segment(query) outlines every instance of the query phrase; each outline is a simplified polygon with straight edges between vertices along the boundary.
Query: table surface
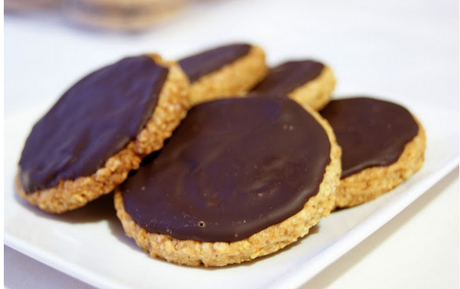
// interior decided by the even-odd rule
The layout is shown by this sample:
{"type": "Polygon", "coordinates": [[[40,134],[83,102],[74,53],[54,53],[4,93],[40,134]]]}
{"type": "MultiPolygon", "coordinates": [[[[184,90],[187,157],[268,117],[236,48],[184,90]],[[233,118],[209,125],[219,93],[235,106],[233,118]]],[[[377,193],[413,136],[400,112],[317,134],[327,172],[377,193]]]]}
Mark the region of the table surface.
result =
{"type": "MultiPolygon", "coordinates": [[[[89,71],[120,57],[153,50],[161,52],[165,58],[175,58],[203,48],[240,39],[258,44],[266,48],[268,63],[273,64],[289,58],[319,58],[332,66],[338,78],[337,94],[368,93],[386,95],[408,95],[407,102],[417,96],[422,100],[435,97],[440,103],[459,108],[458,1],[352,1],[236,1],[191,1],[184,10],[142,33],[130,34],[89,30],[72,25],[61,15],[51,12],[16,14],[5,14],[5,30],[5,116],[20,112],[24,99],[40,104],[53,103],[58,95],[73,82],[89,71]],[[37,89],[42,93],[38,99],[22,98],[18,94],[33,94],[37,89]],[[38,87],[23,85],[28,78],[33,78],[38,87]],[[47,63],[59,60],[52,65],[53,70],[47,68],[47,63]],[[388,75],[389,67],[394,67],[394,74],[388,75]]],[[[305,284],[301,288],[459,288],[459,173],[457,168],[384,226],[305,284]]],[[[4,288],[93,288],[86,284],[5,246],[4,251],[4,288]]]]}

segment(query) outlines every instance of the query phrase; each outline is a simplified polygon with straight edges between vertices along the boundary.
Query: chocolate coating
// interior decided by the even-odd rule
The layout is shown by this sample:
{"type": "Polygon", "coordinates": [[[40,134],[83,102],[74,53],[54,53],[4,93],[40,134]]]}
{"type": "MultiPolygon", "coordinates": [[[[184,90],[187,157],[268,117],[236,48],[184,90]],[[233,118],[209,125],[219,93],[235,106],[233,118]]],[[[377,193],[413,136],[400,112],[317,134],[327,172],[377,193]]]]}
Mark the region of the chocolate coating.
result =
{"type": "Polygon", "coordinates": [[[418,125],[409,111],[403,107],[394,103],[365,97],[341,99],[332,101],[320,112],[323,117],[328,120],[333,129],[336,136],[338,144],[342,147],[342,178],[352,175],[366,168],[377,166],[387,166],[396,162],[403,152],[405,145],[413,139],[418,133],[419,128],[418,125]]]}
{"type": "Polygon", "coordinates": [[[125,209],[138,224],[150,232],[170,235],[175,238],[214,242],[219,241],[230,242],[244,239],[299,212],[311,196],[317,194],[327,166],[330,162],[330,143],[327,135],[321,125],[297,103],[284,97],[272,97],[266,95],[247,98],[237,98],[217,100],[200,104],[192,108],[187,116],[161,151],[121,185],[125,209]]]}
{"type": "Polygon", "coordinates": [[[19,162],[21,183],[25,191],[30,193],[40,189],[46,189],[57,185],[60,180],[71,180],[81,176],[88,176],[94,173],[104,164],[107,159],[125,147],[140,132],[151,116],[158,101],[158,96],[168,73],[168,69],[158,65],[148,56],[140,56],[123,59],[116,63],[96,71],[83,78],[68,90],[55,104],[35,125],[26,142],[19,162]]]}
{"type": "Polygon", "coordinates": [[[225,66],[235,61],[249,52],[251,46],[247,44],[232,44],[205,51],[177,61],[189,79],[191,83],[196,81],[206,75],[216,71],[225,66]]]}
{"type": "Polygon", "coordinates": [[[276,67],[270,69],[267,77],[252,90],[251,92],[280,94],[287,95],[299,87],[302,86],[318,77],[325,66],[318,62],[310,60],[306,60],[304,61],[292,61],[284,63],[276,67]]]}

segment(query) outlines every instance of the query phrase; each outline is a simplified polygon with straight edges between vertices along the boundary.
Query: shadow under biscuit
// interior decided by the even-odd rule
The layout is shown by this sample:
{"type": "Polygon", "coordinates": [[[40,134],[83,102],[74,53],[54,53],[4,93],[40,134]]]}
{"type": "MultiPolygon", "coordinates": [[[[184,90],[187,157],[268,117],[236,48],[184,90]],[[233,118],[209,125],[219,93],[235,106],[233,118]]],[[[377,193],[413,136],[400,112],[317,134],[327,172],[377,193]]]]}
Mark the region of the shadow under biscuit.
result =
{"type": "MultiPolygon", "coordinates": [[[[15,192],[14,198],[20,205],[31,212],[33,212],[37,217],[49,219],[71,224],[97,223],[102,221],[106,221],[111,234],[119,241],[127,245],[134,250],[140,252],[145,255],[142,250],[135,244],[134,240],[126,236],[121,224],[117,217],[113,202],[113,194],[111,193],[103,196],[81,208],[58,215],[45,212],[34,206],[22,198],[15,192]]],[[[15,190],[14,185],[12,190],[15,190]]],[[[149,258],[148,255],[145,256],[149,258]]]]}
{"type": "Polygon", "coordinates": [[[102,196],[94,201],[81,208],[58,215],[48,213],[39,209],[20,197],[13,186],[15,200],[22,206],[39,217],[75,224],[88,223],[95,223],[104,220],[118,222],[115,209],[113,203],[113,197],[112,193],[102,196]]]}
{"type": "MultiPolygon", "coordinates": [[[[120,242],[128,246],[134,251],[136,251],[145,256],[145,257],[150,259],[149,255],[144,253],[144,251],[138,246],[137,246],[135,241],[127,236],[124,231],[121,223],[116,216],[116,212],[114,208],[113,209],[113,214],[108,222],[108,226],[112,235],[120,242]]],[[[111,198],[113,204],[113,197],[111,193],[111,198]]]]}

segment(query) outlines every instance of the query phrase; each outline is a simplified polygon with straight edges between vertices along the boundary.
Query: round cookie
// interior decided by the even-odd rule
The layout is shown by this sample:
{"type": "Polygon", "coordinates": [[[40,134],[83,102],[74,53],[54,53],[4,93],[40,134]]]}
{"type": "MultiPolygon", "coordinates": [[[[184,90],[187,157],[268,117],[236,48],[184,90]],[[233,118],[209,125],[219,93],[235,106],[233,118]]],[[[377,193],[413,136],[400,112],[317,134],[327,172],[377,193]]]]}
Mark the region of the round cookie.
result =
{"type": "Polygon", "coordinates": [[[177,64],[163,61],[156,55],[124,58],[116,63],[97,70],[82,79],[69,89],[41,119],[36,123],[26,141],[21,157],[16,182],[17,191],[20,196],[41,209],[53,213],[60,213],[82,207],[88,202],[112,191],[115,187],[126,179],[130,171],[138,167],[143,157],[162,147],[165,139],[169,137],[185,115],[188,108],[188,81],[177,64]]]}
{"type": "Polygon", "coordinates": [[[114,200],[117,214],[127,235],[152,256],[161,258],[174,263],[193,266],[220,266],[247,261],[278,251],[306,234],[321,218],[329,215],[335,201],[335,189],[338,184],[340,175],[340,148],[330,127],[316,112],[285,97],[261,95],[247,98],[232,98],[216,100],[194,106],[161,151],[151,157],[115,191],[114,200]]]}
{"type": "Polygon", "coordinates": [[[298,102],[306,104],[315,110],[320,110],[331,100],[331,94],[335,87],[336,81],[331,68],[319,62],[311,60],[303,60],[301,61],[289,61],[270,69],[265,79],[250,91],[256,93],[270,93],[287,95],[298,102]]]}
{"type": "Polygon", "coordinates": [[[265,60],[265,52],[259,47],[246,44],[232,44],[208,50],[179,60],[178,62],[181,67],[190,80],[191,86],[190,98],[192,105],[205,101],[221,98],[244,94],[264,78],[268,69],[265,60]]]}
{"type": "Polygon", "coordinates": [[[426,142],[425,132],[421,123],[405,108],[394,103],[366,97],[339,99],[331,101],[320,113],[331,125],[337,138],[337,142],[342,148],[342,172],[340,184],[337,191],[336,207],[341,208],[355,206],[374,199],[396,187],[420,169],[423,165],[426,142]]]}

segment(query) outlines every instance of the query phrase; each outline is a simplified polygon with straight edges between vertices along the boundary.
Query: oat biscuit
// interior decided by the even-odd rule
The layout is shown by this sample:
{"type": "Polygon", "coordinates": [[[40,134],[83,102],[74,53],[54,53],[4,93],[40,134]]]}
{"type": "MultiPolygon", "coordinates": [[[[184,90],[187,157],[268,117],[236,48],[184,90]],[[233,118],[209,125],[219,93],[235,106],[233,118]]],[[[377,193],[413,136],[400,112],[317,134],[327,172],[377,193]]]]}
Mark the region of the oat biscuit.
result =
{"type": "Polygon", "coordinates": [[[189,79],[191,84],[191,89],[190,96],[192,105],[205,101],[232,96],[241,95],[247,92],[254,86],[263,79],[267,72],[267,66],[265,62],[265,52],[259,47],[246,44],[233,44],[205,51],[177,61],[189,79]]]}
{"type": "Polygon", "coordinates": [[[199,104],[191,108],[187,116],[161,151],[146,162],[116,190],[114,198],[117,214],[127,235],[135,240],[137,244],[151,255],[178,264],[193,266],[220,266],[247,261],[278,251],[306,234],[321,218],[328,216],[335,202],[335,189],[340,179],[340,148],[330,127],[319,115],[306,105],[301,105],[285,97],[259,95],[254,97],[221,99],[199,104]]]}
{"type": "Polygon", "coordinates": [[[127,177],[129,171],[138,167],[142,158],[152,152],[161,148],[165,139],[169,137],[185,115],[189,106],[188,99],[189,85],[187,79],[177,64],[163,61],[156,55],[130,57],[96,71],[83,78],[68,90],[47,113],[44,117],[36,123],[26,142],[19,163],[19,169],[16,179],[16,188],[20,196],[41,209],[53,213],[61,213],[81,207],[90,201],[110,192],[127,177]]]}
{"type": "Polygon", "coordinates": [[[320,110],[330,101],[332,92],[335,88],[336,80],[331,68],[319,62],[311,60],[299,60],[286,62],[270,69],[264,80],[251,90],[252,93],[270,93],[287,95],[298,102],[306,104],[315,110],[320,110]]]}
{"type": "Polygon", "coordinates": [[[423,164],[426,145],[426,136],[422,125],[408,110],[394,103],[366,97],[339,99],[331,101],[320,113],[331,125],[336,135],[338,144],[342,147],[342,174],[340,184],[337,190],[336,207],[341,208],[355,206],[374,199],[386,192],[392,190],[420,169],[423,164]]]}

